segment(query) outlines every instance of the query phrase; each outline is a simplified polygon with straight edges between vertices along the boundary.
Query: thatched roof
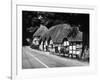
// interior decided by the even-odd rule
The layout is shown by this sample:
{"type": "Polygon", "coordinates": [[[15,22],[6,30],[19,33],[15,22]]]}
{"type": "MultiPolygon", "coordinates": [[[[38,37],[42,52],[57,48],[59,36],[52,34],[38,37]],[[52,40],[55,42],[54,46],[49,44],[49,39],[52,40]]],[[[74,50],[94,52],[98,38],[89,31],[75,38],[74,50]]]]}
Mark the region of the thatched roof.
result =
{"type": "Polygon", "coordinates": [[[70,34],[73,28],[68,24],[58,24],[60,25],[52,26],[49,30],[49,31],[45,33],[42,37],[43,41],[44,39],[48,40],[51,36],[51,40],[52,39],[54,43],[62,43],[64,38],[66,38],[70,41],[82,41],[82,32],[78,31],[76,35],[73,37],[74,36],[69,36],[69,32],[70,34]]]}
{"type": "Polygon", "coordinates": [[[49,29],[45,26],[41,25],[40,26],[37,31],[33,34],[33,38],[35,36],[40,36],[40,37],[44,35],[48,30],[49,29]]]}
{"type": "Polygon", "coordinates": [[[78,32],[75,37],[70,36],[69,38],[68,36],[68,41],[82,41],[82,37],[83,33],[79,31],[78,32]]]}
{"type": "Polygon", "coordinates": [[[53,41],[54,42],[62,42],[62,40],[66,35],[67,37],[67,35],[71,30],[71,26],[67,24],[61,24],[53,26],[49,29],[49,31],[43,35],[42,39],[46,38],[48,40],[50,36],[53,41]]]}

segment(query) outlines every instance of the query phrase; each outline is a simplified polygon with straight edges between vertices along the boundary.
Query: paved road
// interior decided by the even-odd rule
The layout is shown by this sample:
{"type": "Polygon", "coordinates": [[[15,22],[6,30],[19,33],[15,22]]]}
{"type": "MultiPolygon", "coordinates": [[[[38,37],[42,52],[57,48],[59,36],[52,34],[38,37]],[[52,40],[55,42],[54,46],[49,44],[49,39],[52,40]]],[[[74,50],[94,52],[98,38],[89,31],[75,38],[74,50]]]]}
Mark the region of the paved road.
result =
{"type": "Polygon", "coordinates": [[[75,60],[67,58],[64,58],[57,56],[49,54],[49,52],[37,51],[39,50],[32,49],[27,46],[25,47],[23,47],[22,56],[22,68],[25,69],[39,68],[43,68],[58,67],[63,67],[78,66],[86,66],[89,64],[87,63],[86,63],[75,60]]]}

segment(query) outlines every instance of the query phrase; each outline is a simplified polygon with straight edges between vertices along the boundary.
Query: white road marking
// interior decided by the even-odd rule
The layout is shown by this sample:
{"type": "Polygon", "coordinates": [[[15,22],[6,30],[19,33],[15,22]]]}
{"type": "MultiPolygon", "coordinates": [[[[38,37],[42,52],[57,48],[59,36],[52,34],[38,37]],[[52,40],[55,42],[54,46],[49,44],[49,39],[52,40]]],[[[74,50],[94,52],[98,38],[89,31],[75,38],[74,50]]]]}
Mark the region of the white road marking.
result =
{"type": "Polygon", "coordinates": [[[30,56],[34,57],[35,61],[36,60],[44,66],[44,67],[49,68],[48,66],[36,57],[29,53],[30,56]]]}

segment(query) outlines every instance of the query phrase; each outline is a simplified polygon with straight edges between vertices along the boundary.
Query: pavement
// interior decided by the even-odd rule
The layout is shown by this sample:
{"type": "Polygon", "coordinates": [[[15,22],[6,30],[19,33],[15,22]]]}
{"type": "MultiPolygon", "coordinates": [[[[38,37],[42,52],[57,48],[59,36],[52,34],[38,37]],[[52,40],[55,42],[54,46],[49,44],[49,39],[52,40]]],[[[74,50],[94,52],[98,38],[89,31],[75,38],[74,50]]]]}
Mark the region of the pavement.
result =
{"type": "Polygon", "coordinates": [[[50,52],[46,52],[33,49],[32,49],[28,46],[26,46],[22,48],[22,68],[25,69],[41,68],[46,68],[61,67],[67,67],[82,66],[88,66],[89,64],[90,63],[80,61],[73,59],[65,58],[58,56],[50,54],[50,52]]]}

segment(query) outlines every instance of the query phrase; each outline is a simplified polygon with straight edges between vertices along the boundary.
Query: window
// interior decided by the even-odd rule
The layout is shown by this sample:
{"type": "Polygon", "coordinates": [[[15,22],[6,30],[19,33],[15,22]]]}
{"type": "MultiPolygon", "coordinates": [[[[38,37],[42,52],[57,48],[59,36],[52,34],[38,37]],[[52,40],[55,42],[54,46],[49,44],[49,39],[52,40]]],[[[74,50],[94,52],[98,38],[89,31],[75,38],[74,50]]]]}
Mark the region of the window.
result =
{"type": "Polygon", "coordinates": [[[70,45],[69,48],[69,53],[72,54],[76,54],[76,45],[70,45]]]}
{"type": "Polygon", "coordinates": [[[65,46],[69,46],[69,41],[64,41],[63,45],[65,46]]]}

